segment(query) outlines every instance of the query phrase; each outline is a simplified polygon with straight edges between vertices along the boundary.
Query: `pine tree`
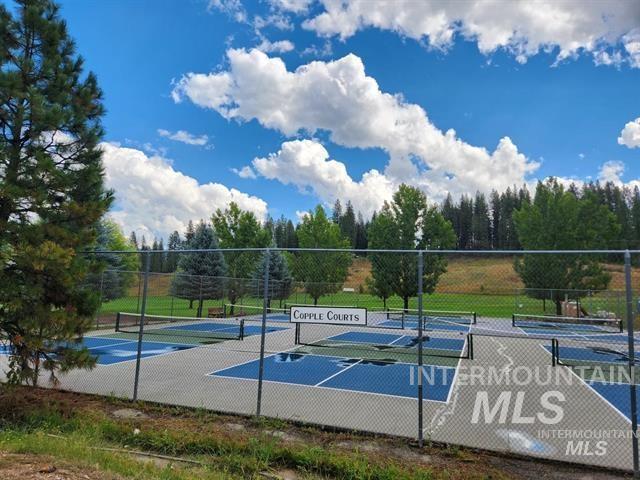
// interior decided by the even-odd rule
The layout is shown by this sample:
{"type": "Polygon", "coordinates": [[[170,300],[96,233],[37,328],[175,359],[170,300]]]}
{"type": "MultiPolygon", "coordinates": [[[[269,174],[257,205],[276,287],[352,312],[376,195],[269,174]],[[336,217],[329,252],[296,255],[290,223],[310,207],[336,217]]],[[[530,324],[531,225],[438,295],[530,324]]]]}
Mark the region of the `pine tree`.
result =
{"type": "MultiPolygon", "coordinates": [[[[224,299],[227,270],[223,254],[219,251],[192,253],[184,253],[180,255],[176,274],[173,278],[171,286],[171,293],[178,298],[189,300],[191,309],[194,301],[198,302],[196,317],[202,317],[204,300],[224,299]]],[[[194,230],[193,237],[185,246],[186,249],[194,250],[203,249],[219,249],[219,243],[212,228],[201,221],[194,230]]]]}
{"type": "Polygon", "coordinates": [[[83,73],[83,60],[77,55],[64,21],[59,18],[59,8],[51,0],[18,0],[11,10],[0,4],[0,194],[0,246],[4,267],[0,272],[0,337],[7,337],[13,348],[6,373],[9,381],[37,383],[41,370],[48,371],[53,381],[58,370],[92,366],[95,360],[87,350],[69,346],[90,327],[90,320],[99,305],[99,292],[83,287],[87,273],[100,268],[78,252],[90,248],[96,239],[95,226],[112,202],[112,195],[104,189],[104,176],[99,143],[103,134],[101,120],[104,110],[101,101],[102,94],[92,73],[83,73]]]}
{"type": "Polygon", "coordinates": [[[484,195],[479,192],[476,195],[473,207],[472,226],[472,248],[477,249],[486,249],[490,248],[490,223],[488,206],[484,195]]]}
{"type": "Polygon", "coordinates": [[[499,193],[496,190],[492,190],[490,198],[491,220],[491,244],[493,249],[503,249],[504,247],[500,234],[500,230],[502,226],[501,211],[501,198],[499,193]]]}
{"type": "Polygon", "coordinates": [[[365,222],[363,217],[361,213],[358,213],[358,219],[356,225],[356,231],[355,242],[354,247],[359,250],[366,250],[368,247],[368,236],[367,232],[368,228],[368,224],[365,222]]]}
{"type": "Polygon", "coordinates": [[[137,237],[134,231],[132,231],[130,235],[130,239],[129,240],[133,247],[137,250],[139,249],[137,238],[137,237]]]}
{"type": "Polygon", "coordinates": [[[192,220],[189,220],[186,231],[185,232],[185,243],[189,244],[193,238],[195,234],[195,230],[194,225],[192,220]]]}
{"type": "Polygon", "coordinates": [[[343,215],[340,219],[339,225],[342,234],[349,242],[352,247],[355,245],[356,227],[356,217],[354,209],[352,203],[348,200],[347,206],[343,215]]]}
{"type": "Polygon", "coordinates": [[[460,247],[459,239],[460,239],[459,212],[459,208],[455,205],[452,197],[449,192],[442,205],[441,209],[441,213],[445,219],[450,222],[454,230],[456,237],[456,246],[460,247]]]}
{"type": "Polygon", "coordinates": [[[111,220],[103,219],[96,227],[97,236],[94,248],[98,251],[131,251],[131,254],[111,253],[96,255],[95,260],[104,264],[105,268],[102,272],[92,272],[86,277],[85,284],[99,292],[102,303],[126,296],[129,287],[134,283],[138,266],[137,254],[131,241],[126,239],[119,226],[111,220]]]}
{"type": "Polygon", "coordinates": [[[286,248],[298,248],[299,244],[297,234],[296,228],[291,220],[288,220],[286,224],[286,248]]]}
{"type": "Polygon", "coordinates": [[[459,232],[458,236],[459,240],[459,249],[467,249],[472,248],[473,232],[472,234],[473,220],[473,200],[466,195],[462,195],[459,204],[459,218],[458,222],[459,226],[459,232]]]}
{"type": "Polygon", "coordinates": [[[178,251],[181,247],[182,242],[178,231],[175,231],[170,234],[168,241],[168,250],[167,254],[166,259],[165,271],[169,273],[175,272],[177,268],[178,256],[178,251]]]}
{"type": "Polygon", "coordinates": [[[343,215],[343,212],[341,203],[339,199],[337,199],[334,204],[332,214],[332,221],[336,224],[340,225],[341,220],[343,215]]]}
{"type": "Polygon", "coordinates": [[[267,303],[267,307],[270,308],[272,300],[279,300],[281,305],[283,300],[288,299],[291,294],[293,286],[293,279],[286,259],[281,251],[270,251],[269,253],[265,252],[254,275],[254,282],[257,287],[256,297],[262,297],[264,289],[264,276],[268,258],[269,277],[267,303]]]}

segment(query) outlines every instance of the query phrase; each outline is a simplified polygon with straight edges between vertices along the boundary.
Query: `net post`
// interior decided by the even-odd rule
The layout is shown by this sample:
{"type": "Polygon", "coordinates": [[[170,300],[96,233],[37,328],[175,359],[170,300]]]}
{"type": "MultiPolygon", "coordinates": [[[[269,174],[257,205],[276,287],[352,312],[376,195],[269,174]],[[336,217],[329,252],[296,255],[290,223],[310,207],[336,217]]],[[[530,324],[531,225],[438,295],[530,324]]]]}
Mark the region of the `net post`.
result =
{"type": "Polygon", "coordinates": [[[552,367],[556,367],[557,365],[557,339],[553,338],[551,340],[552,366],[552,367]]]}
{"type": "Polygon", "coordinates": [[[137,401],[138,395],[139,379],[141,359],[144,325],[148,287],[148,283],[150,264],[150,259],[151,253],[147,252],[145,255],[145,261],[143,281],[142,302],[140,312],[140,322],[138,336],[138,340],[135,373],[134,383],[133,402],[137,401]]]}
{"type": "Polygon", "coordinates": [[[626,250],[624,256],[625,283],[626,297],[626,307],[628,346],[628,353],[630,376],[631,380],[630,385],[630,401],[631,417],[633,465],[634,478],[640,478],[640,464],[638,448],[637,425],[637,400],[635,376],[634,324],[633,305],[633,297],[631,277],[631,256],[629,250],[626,250]]]}
{"type": "Polygon", "coordinates": [[[118,332],[120,331],[120,312],[117,312],[116,315],[115,331],[118,332]]]}
{"type": "Polygon", "coordinates": [[[515,314],[512,314],[512,327],[515,327],[516,325],[515,314]]]}
{"type": "Polygon", "coordinates": [[[244,331],[245,323],[244,319],[242,319],[240,320],[239,329],[239,340],[244,340],[244,331]]]}
{"type": "Polygon", "coordinates": [[[261,330],[260,352],[259,365],[258,391],[257,396],[257,403],[256,416],[260,416],[261,414],[264,367],[265,344],[267,311],[268,299],[269,275],[270,265],[270,251],[268,247],[264,252],[265,257],[264,266],[265,264],[264,273],[263,298],[263,308],[261,330]]]}
{"type": "Polygon", "coordinates": [[[473,333],[468,333],[467,336],[468,342],[468,346],[467,359],[472,360],[474,359],[473,338],[473,333]]]}
{"type": "Polygon", "coordinates": [[[474,325],[477,324],[477,312],[474,311],[473,314],[473,323],[474,325]]]}
{"type": "Polygon", "coordinates": [[[421,449],[424,445],[423,418],[423,400],[424,394],[422,378],[423,356],[423,326],[422,322],[423,298],[423,252],[419,250],[418,255],[417,269],[418,281],[418,289],[417,293],[418,301],[418,444],[421,449]]]}

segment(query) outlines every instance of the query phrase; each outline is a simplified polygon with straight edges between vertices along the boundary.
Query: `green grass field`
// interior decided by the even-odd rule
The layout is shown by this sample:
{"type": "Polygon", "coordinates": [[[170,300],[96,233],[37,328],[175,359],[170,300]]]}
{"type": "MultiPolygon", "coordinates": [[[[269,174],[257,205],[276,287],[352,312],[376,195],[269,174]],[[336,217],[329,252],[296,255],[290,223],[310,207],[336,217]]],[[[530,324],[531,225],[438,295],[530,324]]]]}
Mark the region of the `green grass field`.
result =
{"type": "MultiPolygon", "coordinates": [[[[424,310],[475,311],[479,318],[485,317],[511,319],[512,313],[533,314],[555,314],[555,305],[546,301],[546,310],[541,300],[513,293],[498,294],[468,293],[436,293],[424,296],[424,310]]],[[[165,295],[152,295],[147,298],[146,312],[151,315],[162,315],[186,317],[195,317],[197,312],[197,302],[193,302],[193,308],[189,308],[189,301],[165,295]]],[[[381,299],[366,293],[353,293],[342,292],[320,297],[319,304],[325,305],[365,307],[371,311],[380,311],[384,309],[381,299]]],[[[603,295],[583,299],[582,302],[589,313],[601,310],[614,311],[620,316],[625,305],[620,297],[603,295]]],[[[98,317],[107,317],[118,312],[136,313],[140,311],[141,303],[137,296],[127,296],[103,304],[98,317]]],[[[297,293],[290,296],[283,304],[313,304],[312,299],[303,293],[297,293]]],[[[262,306],[262,298],[252,297],[245,297],[236,302],[248,306],[262,306]]],[[[220,307],[229,300],[209,300],[204,302],[203,317],[207,315],[207,309],[211,307],[220,307]]],[[[402,308],[402,300],[398,297],[393,297],[386,302],[388,308],[402,308]]],[[[411,298],[410,308],[417,308],[417,298],[411,298]]],[[[277,300],[273,300],[270,306],[277,308],[281,303],[277,300]]]]}

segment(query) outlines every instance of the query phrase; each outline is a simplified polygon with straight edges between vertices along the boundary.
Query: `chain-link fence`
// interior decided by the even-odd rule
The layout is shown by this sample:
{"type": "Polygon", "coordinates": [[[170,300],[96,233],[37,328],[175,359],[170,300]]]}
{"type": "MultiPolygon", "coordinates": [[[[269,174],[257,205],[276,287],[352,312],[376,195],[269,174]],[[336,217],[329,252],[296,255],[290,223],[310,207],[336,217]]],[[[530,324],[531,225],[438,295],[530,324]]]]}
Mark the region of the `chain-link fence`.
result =
{"type": "Polygon", "coordinates": [[[149,272],[152,256],[166,253],[146,251],[120,254],[137,256],[139,272],[110,268],[87,280],[87,287],[100,292],[102,302],[93,330],[82,341],[99,360],[92,371],[73,371],[60,377],[64,389],[251,415],[261,415],[347,429],[395,435],[416,439],[421,444],[434,441],[638,472],[634,315],[639,268],[632,267],[630,252],[523,252],[288,250],[270,249],[182,251],[184,269],[170,273],[149,272]]]}

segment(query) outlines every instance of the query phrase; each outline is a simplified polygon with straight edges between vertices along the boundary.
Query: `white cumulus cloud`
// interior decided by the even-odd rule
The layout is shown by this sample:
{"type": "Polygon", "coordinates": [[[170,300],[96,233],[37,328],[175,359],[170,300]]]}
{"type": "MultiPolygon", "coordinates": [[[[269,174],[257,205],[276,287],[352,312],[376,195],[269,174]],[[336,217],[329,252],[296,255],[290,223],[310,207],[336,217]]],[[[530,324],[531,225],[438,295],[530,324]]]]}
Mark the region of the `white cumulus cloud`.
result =
{"type": "Polygon", "coordinates": [[[295,13],[298,14],[306,12],[314,0],[268,0],[272,7],[277,10],[295,13]]]}
{"type": "Polygon", "coordinates": [[[640,180],[635,179],[627,182],[623,181],[622,177],[625,171],[625,166],[623,162],[617,161],[608,161],[602,165],[599,172],[598,179],[601,182],[611,182],[618,186],[631,188],[640,187],[640,180]]]}
{"type": "Polygon", "coordinates": [[[626,124],[617,140],[618,144],[626,146],[629,148],[636,148],[640,147],[640,116],[636,120],[631,121],[626,124]]]}
{"type": "Polygon", "coordinates": [[[175,132],[171,132],[167,130],[163,129],[158,129],[157,132],[160,136],[176,141],[190,145],[197,146],[207,146],[209,138],[206,134],[200,135],[194,135],[184,130],[179,130],[175,132]]]}
{"type": "Polygon", "coordinates": [[[253,179],[257,178],[256,174],[250,166],[245,166],[240,169],[234,168],[231,169],[232,172],[236,174],[241,178],[246,179],[253,179]]]}
{"type": "Polygon", "coordinates": [[[488,54],[500,49],[510,52],[520,62],[526,62],[527,58],[541,51],[558,50],[558,61],[584,52],[594,53],[600,63],[612,63],[618,56],[614,53],[601,54],[608,49],[619,51],[632,66],[638,67],[640,59],[640,42],[637,28],[640,23],[640,2],[627,0],[592,1],[560,0],[529,0],[525,1],[485,0],[451,1],[446,2],[405,0],[353,0],[346,2],[335,0],[321,0],[324,11],[305,21],[302,25],[322,36],[337,36],[345,40],[360,30],[371,27],[395,32],[403,36],[428,43],[432,48],[445,49],[451,45],[457,35],[476,42],[481,53],[488,54]]]}
{"type": "Polygon", "coordinates": [[[255,48],[261,51],[268,53],[274,52],[275,53],[284,53],[294,50],[295,46],[291,41],[287,40],[281,40],[272,42],[266,38],[263,38],[260,44],[255,48]]]}
{"type": "Polygon", "coordinates": [[[252,165],[258,173],[268,179],[278,180],[285,184],[295,185],[300,191],[313,193],[327,204],[331,204],[338,199],[342,201],[351,201],[357,211],[361,211],[366,216],[370,216],[374,211],[379,210],[385,200],[389,200],[393,194],[394,186],[393,182],[375,169],[366,172],[359,181],[354,181],[348,173],[345,164],[329,158],[329,154],[323,145],[313,140],[295,140],[283,143],[280,151],[271,154],[267,157],[254,159],[252,165]]]}
{"type": "Polygon", "coordinates": [[[148,239],[155,237],[167,237],[173,230],[184,231],[189,220],[208,219],[217,208],[224,208],[232,201],[237,203],[241,208],[254,212],[260,220],[265,218],[267,211],[267,204],[263,200],[218,183],[201,184],[195,179],[175,170],[167,160],[158,156],[147,156],[142,150],[121,147],[116,144],[102,143],[103,161],[106,177],[106,186],[115,190],[116,197],[115,208],[110,214],[122,227],[125,232],[136,231],[137,234],[145,234],[148,239]]]}
{"type": "MultiPolygon", "coordinates": [[[[495,189],[502,190],[514,184],[521,184],[540,165],[521,154],[509,137],[500,138],[494,151],[466,143],[451,129],[444,132],[433,124],[421,106],[404,101],[401,95],[381,91],[375,79],[367,75],[361,58],[351,54],[334,61],[313,61],[290,72],[282,59],[269,56],[258,50],[233,49],[228,51],[229,70],[212,73],[189,73],[180,80],[171,93],[176,102],[186,98],[201,107],[213,109],[225,118],[246,121],[255,119],[264,126],[294,138],[301,133],[311,135],[318,131],[328,131],[331,141],[343,146],[354,148],[381,148],[389,154],[389,162],[383,173],[390,183],[405,182],[420,186],[431,196],[440,199],[449,191],[455,194],[495,189]]],[[[285,172],[289,182],[296,185],[291,172],[285,172]]]]}

